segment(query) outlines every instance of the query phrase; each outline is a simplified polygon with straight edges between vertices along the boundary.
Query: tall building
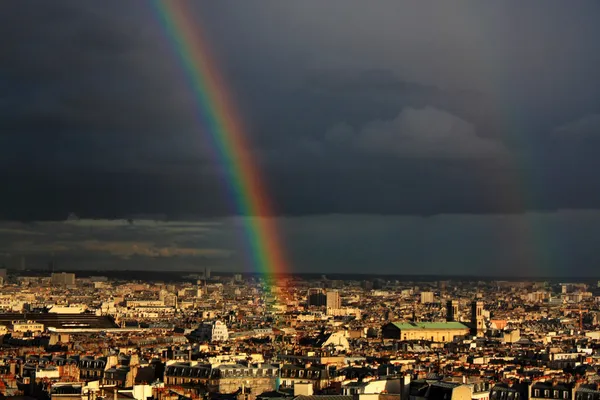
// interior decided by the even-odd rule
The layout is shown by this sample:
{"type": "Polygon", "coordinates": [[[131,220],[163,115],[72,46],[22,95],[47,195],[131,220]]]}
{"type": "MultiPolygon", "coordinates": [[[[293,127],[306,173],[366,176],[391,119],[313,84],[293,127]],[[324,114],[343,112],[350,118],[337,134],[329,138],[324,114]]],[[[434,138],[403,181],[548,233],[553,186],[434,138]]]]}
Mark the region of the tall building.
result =
{"type": "Polygon", "coordinates": [[[484,305],[483,301],[473,301],[471,305],[471,316],[472,334],[475,335],[480,336],[484,333],[485,329],[484,319],[483,312],[484,305]]]}
{"type": "Polygon", "coordinates": [[[320,307],[327,305],[327,297],[324,290],[320,288],[310,288],[307,293],[307,306],[309,307],[313,306],[320,307]]]}
{"type": "Polygon", "coordinates": [[[341,300],[339,292],[336,290],[328,290],[326,293],[326,308],[331,309],[337,309],[341,308],[341,300]]]}
{"type": "Polygon", "coordinates": [[[446,306],[446,320],[449,322],[459,321],[460,320],[460,316],[459,301],[457,300],[448,300],[446,306]]]}
{"type": "Polygon", "coordinates": [[[421,302],[422,304],[433,303],[434,301],[434,293],[432,292],[421,292],[421,302]]]}
{"type": "Polygon", "coordinates": [[[52,273],[51,276],[51,282],[53,286],[62,286],[60,287],[74,286],[75,284],[75,274],[73,273],[67,273],[64,272],[60,273],[52,273]]]}

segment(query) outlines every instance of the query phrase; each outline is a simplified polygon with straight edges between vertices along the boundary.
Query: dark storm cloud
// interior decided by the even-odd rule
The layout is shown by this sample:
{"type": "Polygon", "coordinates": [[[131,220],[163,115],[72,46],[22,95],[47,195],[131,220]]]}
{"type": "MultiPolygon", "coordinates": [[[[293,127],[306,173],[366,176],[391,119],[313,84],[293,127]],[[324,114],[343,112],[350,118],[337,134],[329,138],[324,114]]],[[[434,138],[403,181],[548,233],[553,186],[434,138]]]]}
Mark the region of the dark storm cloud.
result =
{"type": "MultiPolygon", "coordinates": [[[[244,121],[251,148],[262,168],[278,213],[286,214],[345,213],[408,214],[520,212],[526,209],[597,208],[600,204],[600,188],[593,174],[600,166],[597,116],[600,112],[600,54],[598,48],[600,4],[581,1],[577,7],[560,1],[487,3],[463,1],[456,4],[386,1],[365,8],[364,2],[346,0],[326,2],[194,2],[187,12],[202,27],[244,121]]],[[[195,106],[192,92],[149,3],[108,1],[100,4],[75,1],[33,1],[2,4],[0,19],[0,174],[7,189],[1,201],[2,218],[33,219],[64,218],[71,210],[87,216],[112,217],[141,213],[181,215],[227,215],[234,210],[224,188],[224,179],[195,106]]]]}

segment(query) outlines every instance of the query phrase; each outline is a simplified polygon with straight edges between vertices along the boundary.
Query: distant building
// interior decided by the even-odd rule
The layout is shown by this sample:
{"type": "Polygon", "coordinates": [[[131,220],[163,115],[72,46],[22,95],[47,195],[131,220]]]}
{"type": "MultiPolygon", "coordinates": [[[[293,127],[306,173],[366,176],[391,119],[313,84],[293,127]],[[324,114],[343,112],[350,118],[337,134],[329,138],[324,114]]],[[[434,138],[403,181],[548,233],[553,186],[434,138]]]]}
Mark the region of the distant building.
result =
{"type": "Polygon", "coordinates": [[[229,340],[229,335],[227,327],[224,322],[218,321],[212,322],[207,322],[200,325],[196,330],[192,331],[190,335],[190,339],[195,340],[202,342],[206,342],[225,341],[229,340]]]}
{"type": "Polygon", "coordinates": [[[19,332],[23,333],[30,332],[44,332],[44,324],[33,321],[12,321],[11,327],[13,332],[19,332]]]}
{"type": "Polygon", "coordinates": [[[324,290],[320,288],[310,288],[307,293],[307,306],[310,307],[312,306],[317,307],[321,307],[327,305],[327,297],[324,290]]]}
{"type": "Polygon", "coordinates": [[[464,336],[469,334],[470,330],[468,326],[458,322],[404,322],[392,322],[382,326],[382,335],[383,339],[412,340],[424,340],[436,342],[452,342],[456,336],[464,336]]]}
{"type": "Polygon", "coordinates": [[[447,302],[446,309],[447,309],[446,314],[446,320],[449,322],[460,321],[460,316],[459,301],[457,300],[450,300],[447,302]]]}
{"type": "Polygon", "coordinates": [[[433,303],[434,301],[434,293],[432,292],[421,292],[421,302],[422,304],[433,303]]]}
{"type": "Polygon", "coordinates": [[[341,300],[339,292],[336,290],[328,290],[326,293],[326,308],[331,309],[337,309],[341,308],[341,300]]]}
{"type": "Polygon", "coordinates": [[[471,315],[472,335],[482,336],[485,330],[485,326],[483,312],[484,305],[483,301],[473,301],[471,305],[471,315]]]}
{"type": "Polygon", "coordinates": [[[51,276],[51,281],[53,286],[58,286],[62,287],[73,286],[75,285],[75,274],[73,273],[67,273],[64,272],[60,273],[52,273],[51,276]]]}

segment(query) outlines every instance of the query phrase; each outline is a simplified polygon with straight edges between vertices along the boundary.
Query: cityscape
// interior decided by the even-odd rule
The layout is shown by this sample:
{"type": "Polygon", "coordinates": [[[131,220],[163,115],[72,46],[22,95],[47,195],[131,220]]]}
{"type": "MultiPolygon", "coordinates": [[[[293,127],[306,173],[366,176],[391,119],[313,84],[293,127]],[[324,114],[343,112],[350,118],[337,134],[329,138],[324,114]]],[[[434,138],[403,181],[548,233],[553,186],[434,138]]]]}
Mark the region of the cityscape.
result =
{"type": "Polygon", "coordinates": [[[94,275],[80,276],[73,272],[26,271],[1,269],[0,274],[0,387],[4,396],[61,399],[266,399],[388,399],[541,399],[586,400],[600,396],[600,376],[597,369],[600,334],[600,281],[572,282],[496,280],[419,280],[358,277],[343,279],[321,277],[286,276],[271,282],[255,275],[213,273],[209,268],[194,274],[174,272],[163,282],[94,275]]]}
{"type": "Polygon", "coordinates": [[[561,0],[0,0],[0,400],[600,400],[600,0],[561,0]]]}

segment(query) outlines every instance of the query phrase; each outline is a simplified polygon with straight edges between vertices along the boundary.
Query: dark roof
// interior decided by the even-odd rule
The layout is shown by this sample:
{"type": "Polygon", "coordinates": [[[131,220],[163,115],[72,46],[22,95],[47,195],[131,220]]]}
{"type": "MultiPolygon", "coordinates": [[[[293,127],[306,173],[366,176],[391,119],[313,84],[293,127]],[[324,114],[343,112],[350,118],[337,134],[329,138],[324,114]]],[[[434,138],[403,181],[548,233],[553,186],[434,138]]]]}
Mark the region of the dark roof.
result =
{"type": "Polygon", "coordinates": [[[321,395],[301,396],[303,395],[293,398],[296,400],[353,400],[353,396],[351,395],[348,396],[344,395],[321,395]]]}

